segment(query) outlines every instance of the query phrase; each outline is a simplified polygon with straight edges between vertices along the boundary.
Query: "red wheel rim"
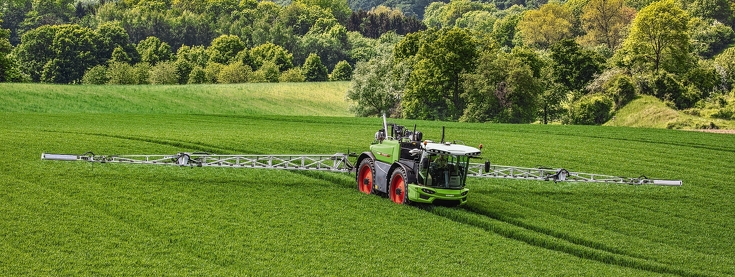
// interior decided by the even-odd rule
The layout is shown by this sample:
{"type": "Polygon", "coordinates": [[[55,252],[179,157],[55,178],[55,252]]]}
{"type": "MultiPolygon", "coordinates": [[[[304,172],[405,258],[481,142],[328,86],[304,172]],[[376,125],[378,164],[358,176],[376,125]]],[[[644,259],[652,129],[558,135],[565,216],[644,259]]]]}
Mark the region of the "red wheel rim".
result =
{"type": "Polygon", "coordinates": [[[390,197],[393,202],[399,204],[403,204],[405,198],[406,192],[407,194],[405,183],[402,174],[398,174],[393,177],[391,181],[390,192],[390,197]]]}
{"type": "Polygon", "coordinates": [[[370,195],[373,182],[372,177],[372,171],[370,165],[366,163],[360,169],[360,171],[358,181],[358,187],[361,192],[368,194],[370,195]]]}

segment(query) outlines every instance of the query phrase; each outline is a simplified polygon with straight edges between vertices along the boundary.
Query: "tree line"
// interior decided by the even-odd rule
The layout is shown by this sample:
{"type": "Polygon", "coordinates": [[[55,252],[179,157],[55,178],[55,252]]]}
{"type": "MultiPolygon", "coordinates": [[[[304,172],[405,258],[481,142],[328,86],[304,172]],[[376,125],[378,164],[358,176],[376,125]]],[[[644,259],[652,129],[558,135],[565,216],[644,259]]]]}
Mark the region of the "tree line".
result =
{"type": "Polygon", "coordinates": [[[648,1],[602,0],[575,0],[542,4],[537,8],[515,6],[501,10],[492,4],[462,0],[453,0],[448,3],[434,2],[426,8],[423,21],[429,29],[406,35],[394,45],[383,45],[377,56],[370,61],[357,63],[348,96],[353,102],[352,109],[357,115],[368,116],[385,112],[397,117],[475,122],[546,123],[554,121],[572,124],[602,124],[609,120],[616,111],[640,94],[654,95],[671,107],[691,114],[715,118],[735,119],[735,70],[735,34],[733,30],[735,2],[727,0],[670,0],[648,1]]]}
{"type": "Polygon", "coordinates": [[[388,32],[403,34],[424,29],[423,23],[415,18],[407,17],[397,10],[381,7],[368,11],[351,12],[345,0],[318,1],[314,0],[302,0],[282,5],[270,1],[212,0],[181,1],[169,0],[78,1],[74,0],[44,1],[28,0],[0,0],[1,25],[6,29],[0,32],[1,56],[5,59],[3,69],[3,81],[23,81],[61,83],[99,82],[124,83],[170,83],[174,78],[151,77],[176,75],[177,83],[220,82],[307,81],[348,80],[355,62],[371,58],[379,35],[388,32]],[[131,68],[138,73],[136,78],[125,78],[121,81],[117,72],[131,68]],[[247,72],[236,78],[223,72],[247,72]],[[206,78],[200,78],[203,71],[206,78]]]}

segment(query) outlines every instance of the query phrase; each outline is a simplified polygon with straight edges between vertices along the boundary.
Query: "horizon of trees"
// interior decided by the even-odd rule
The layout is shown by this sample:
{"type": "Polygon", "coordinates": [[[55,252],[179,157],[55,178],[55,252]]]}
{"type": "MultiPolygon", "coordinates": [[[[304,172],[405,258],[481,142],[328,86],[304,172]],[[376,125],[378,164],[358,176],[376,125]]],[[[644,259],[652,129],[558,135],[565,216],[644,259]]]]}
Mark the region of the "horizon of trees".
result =
{"type": "Polygon", "coordinates": [[[573,0],[558,2],[521,2],[527,6],[460,0],[426,3],[420,19],[405,15],[400,9],[382,6],[366,11],[352,11],[345,0],[276,2],[248,0],[88,0],[37,1],[33,0],[0,0],[0,24],[7,28],[0,30],[0,81],[105,84],[162,84],[353,80],[347,96],[356,115],[365,116],[386,112],[396,117],[479,122],[559,122],[577,124],[602,124],[637,94],[652,94],[673,107],[696,115],[733,119],[735,112],[734,89],[735,63],[734,0],[573,0]]]}

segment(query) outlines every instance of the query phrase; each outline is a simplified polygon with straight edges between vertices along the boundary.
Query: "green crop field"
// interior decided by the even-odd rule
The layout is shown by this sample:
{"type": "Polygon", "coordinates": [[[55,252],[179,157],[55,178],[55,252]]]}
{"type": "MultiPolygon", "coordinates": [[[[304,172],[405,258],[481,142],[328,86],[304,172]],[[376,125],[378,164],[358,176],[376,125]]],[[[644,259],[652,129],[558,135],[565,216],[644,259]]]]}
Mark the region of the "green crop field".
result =
{"type": "MultiPolygon", "coordinates": [[[[27,85],[27,92],[8,92],[4,84],[0,93],[3,108],[0,119],[0,276],[76,275],[333,276],[533,276],[568,275],[607,276],[735,276],[735,136],[659,129],[549,125],[470,124],[404,120],[394,120],[411,127],[415,122],[427,138],[439,138],[442,126],[447,126],[447,139],[485,146],[482,159],[503,165],[564,167],[568,170],[635,177],[644,174],[652,178],[683,179],[683,187],[640,186],[471,179],[469,204],[458,208],[401,206],[376,196],[364,195],[355,188],[354,175],[338,173],[89,163],[39,160],[41,153],[172,154],[179,152],[315,154],[366,150],[382,121],[377,118],[349,118],[343,101],[329,114],[302,109],[301,99],[279,94],[272,97],[284,108],[250,107],[252,86],[168,87],[164,90],[149,86],[103,87],[27,85]],[[194,102],[213,94],[199,89],[228,90],[202,106],[179,99],[186,110],[177,110],[167,104],[168,94],[186,91],[194,102]],[[133,100],[151,97],[151,102],[125,105],[105,113],[105,93],[116,95],[108,101],[116,102],[138,89],[133,100]]],[[[275,94],[285,88],[271,84],[260,87],[275,94]]],[[[312,99],[328,102],[340,97],[335,93],[312,99]]],[[[317,93],[292,89],[289,93],[317,93]]]]}

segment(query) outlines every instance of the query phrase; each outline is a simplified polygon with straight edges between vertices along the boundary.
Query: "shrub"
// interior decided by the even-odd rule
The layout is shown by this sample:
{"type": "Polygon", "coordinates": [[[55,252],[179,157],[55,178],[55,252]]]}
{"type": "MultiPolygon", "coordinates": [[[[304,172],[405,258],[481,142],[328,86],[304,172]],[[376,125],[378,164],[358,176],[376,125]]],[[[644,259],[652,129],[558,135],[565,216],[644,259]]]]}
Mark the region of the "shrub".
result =
{"type": "Polygon", "coordinates": [[[133,68],[130,64],[123,62],[111,62],[107,70],[107,78],[109,84],[119,85],[132,84],[138,84],[134,74],[133,68]]]}
{"type": "Polygon", "coordinates": [[[610,82],[605,85],[606,89],[605,91],[611,96],[615,104],[615,109],[617,110],[631,101],[635,98],[635,87],[630,77],[621,74],[612,79],[610,82]]]}
{"type": "Polygon", "coordinates": [[[244,83],[248,81],[248,79],[252,73],[252,69],[248,65],[244,65],[242,62],[238,61],[223,67],[217,76],[218,82],[221,83],[244,83]]]}
{"type": "Polygon", "coordinates": [[[206,83],[207,79],[205,70],[203,68],[199,66],[195,66],[191,71],[189,75],[188,84],[199,84],[206,83]]]}
{"type": "Polygon", "coordinates": [[[602,94],[591,94],[585,96],[570,106],[568,116],[564,121],[565,124],[598,125],[602,124],[611,119],[614,102],[609,96],[602,94]]]}
{"type": "Polygon", "coordinates": [[[300,68],[293,68],[287,70],[281,74],[279,78],[279,82],[303,82],[305,81],[305,77],[302,72],[300,68]]]}
{"type": "MultiPolygon", "coordinates": [[[[258,82],[278,82],[280,73],[279,67],[273,62],[269,61],[265,61],[259,69],[252,74],[258,77],[258,82]]],[[[254,80],[252,80],[252,82],[257,82],[254,80]]],[[[252,77],[254,79],[257,77],[252,77]]]]}
{"type": "Polygon", "coordinates": [[[209,62],[205,68],[204,70],[205,70],[206,83],[218,83],[218,76],[220,72],[224,66],[223,64],[213,62],[209,62]]]}
{"type": "Polygon", "coordinates": [[[343,60],[343,61],[338,62],[335,66],[335,67],[330,76],[330,80],[335,81],[348,81],[351,79],[352,75],[352,68],[348,62],[343,60]]]}
{"type": "Polygon", "coordinates": [[[149,79],[151,84],[178,84],[179,81],[178,76],[176,73],[176,66],[171,62],[160,62],[151,68],[149,79]]]}
{"type": "Polygon", "coordinates": [[[313,53],[311,53],[307,58],[304,63],[303,68],[303,73],[305,77],[306,81],[326,81],[328,76],[327,69],[323,64],[319,56],[313,53]]]}
{"type": "Polygon", "coordinates": [[[89,69],[84,75],[82,79],[82,84],[99,85],[106,84],[109,80],[107,76],[107,68],[102,65],[98,65],[89,69]]]}
{"type": "Polygon", "coordinates": [[[133,66],[133,73],[135,84],[149,84],[149,80],[151,68],[150,64],[142,62],[133,66]]]}

